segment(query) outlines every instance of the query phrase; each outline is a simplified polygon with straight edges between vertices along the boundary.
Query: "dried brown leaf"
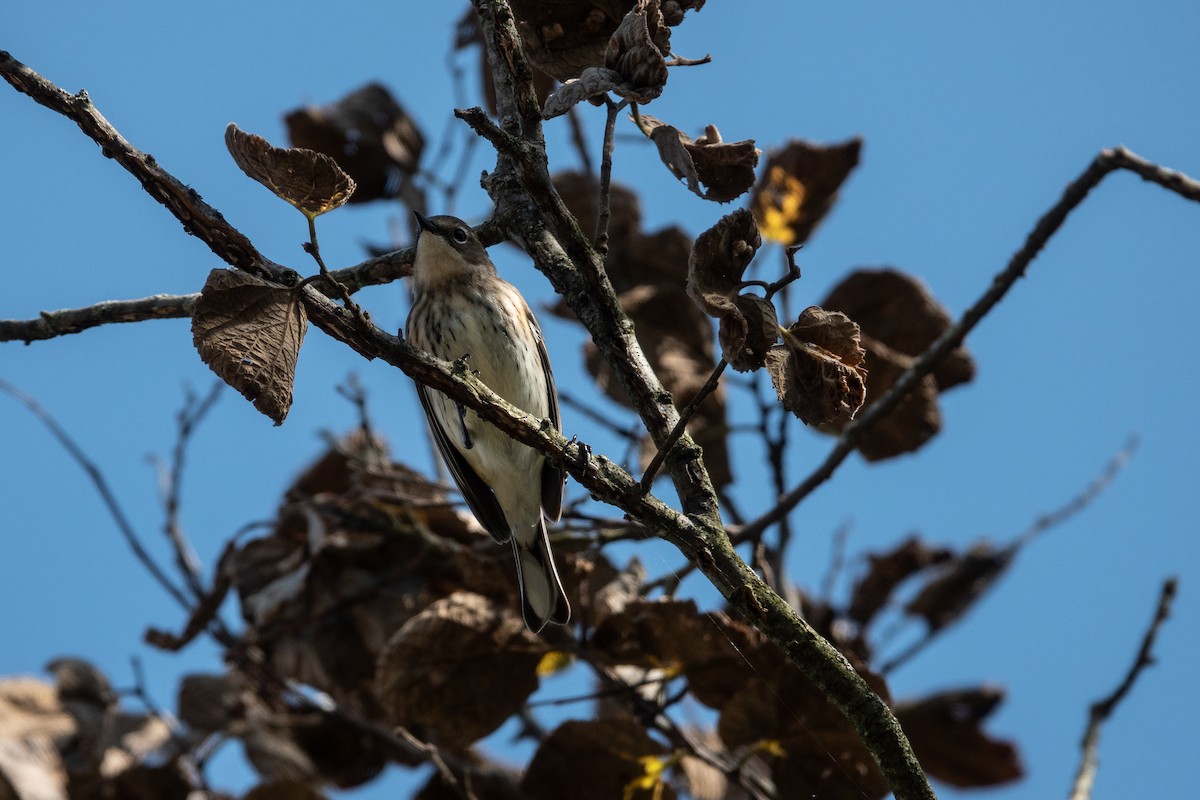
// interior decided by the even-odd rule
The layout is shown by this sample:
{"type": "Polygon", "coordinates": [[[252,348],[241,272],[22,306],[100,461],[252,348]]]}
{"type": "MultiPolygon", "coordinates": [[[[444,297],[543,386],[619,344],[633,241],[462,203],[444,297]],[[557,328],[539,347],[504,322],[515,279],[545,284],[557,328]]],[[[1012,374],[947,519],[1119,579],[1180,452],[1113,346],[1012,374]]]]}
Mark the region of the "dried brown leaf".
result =
{"type": "Polygon", "coordinates": [[[305,107],[288,113],[285,119],[292,145],[328,155],[348,174],[357,188],[347,199],[351,204],[399,196],[410,175],[416,172],[425,143],[424,137],[416,123],[383,85],[371,82],[330,105],[305,107]]]}
{"type": "Polygon", "coordinates": [[[317,216],[340,206],[348,200],[355,190],[355,181],[340,168],[335,160],[327,155],[303,148],[278,148],[272,146],[262,137],[242,131],[233,122],[226,127],[225,137],[227,148],[240,168],[250,177],[259,182],[310,218],[317,216]]]}
{"type": "Polygon", "coordinates": [[[635,783],[647,776],[647,760],[661,758],[667,749],[650,737],[641,724],[627,719],[607,719],[596,721],[567,721],[542,740],[526,771],[521,787],[531,800],[561,800],[564,796],[563,787],[569,787],[571,800],[652,800],[674,800],[676,793],[668,783],[640,787],[635,783]]]}
{"type": "Polygon", "coordinates": [[[866,626],[889,601],[895,588],[910,577],[927,568],[943,563],[953,555],[948,549],[930,546],[918,536],[912,536],[888,552],[868,555],[869,565],[867,572],[856,582],[851,594],[848,616],[860,625],[866,626]]]}
{"type": "Polygon", "coordinates": [[[852,418],[865,401],[867,371],[863,364],[864,356],[857,325],[845,315],[810,306],[792,326],[783,332],[784,344],[766,353],[766,365],[778,396],[785,407],[808,425],[820,425],[844,415],[852,418]]]}
{"type": "Polygon", "coordinates": [[[942,692],[919,700],[899,704],[896,708],[896,716],[910,740],[915,754],[923,767],[931,776],[956,787],[971,788],[1000,785],[1020,779],[1024,774],[1019,752],[1013,743],[994,738],[982,729],[982,723],[1004,699],[1003,689],[992,685],[942,692]]]}
{"type": "Polygon", "coordinates": [[[296,363],[307,326],[307,316],[297,292],[241,271],[217,269],[211,272],[196,304],[192,322],[193,341],[203,361],[223,380],[238,391],[278,425],[286,418],[291,405],[296,363]]]}
{"type": "Polygon", "coordinates": [[[859,137],[839,144],[824,146],[801,140],[792,140],[782,149],[769,152],[765,170],[754,189],[750,204],[764,236],[787,246],[805,242],[835,202],[840,186],[858,163],[862,142],[859,137]]]}
{"type": "MultiPolygon", "coordinates": [[[[733,697],[723,706],[717,731],[729,749],[753,747],[766,740],[775,746],[761,755],[769,765],[776,785],[788,788],[788,796],[845,799],[882,798],[888,794],[888,787],[872,756],[853,727],[816,686],[769,648],[764,648],[763,663],[756,667],[756,680],[742,681],[733,697]]],[[[887,701],[889,690],[881,677],[856,664],[856,668],[875,692],[887,701]]]]}
{"type": "Polygon", "coordinates": [[[924,618],[931,632],[943,628],[959,619],[989,590],[1012,562],[1015,552],[1012,548],[996,548],[986,541],[979,541],[964,553],[948,561],[939,569],[905,608],[906,613],[924,618]]]}
{"type": "MultiPolygon", "coordinates": [[[[642,211],[638,195],[628,186],[615,181],[610,184],[608,232],[610,252],[615,251],[619,252],[630,246],[636,246],[635,238],[641,236],[642,211]]],[[[553,184],[570,212],[578,221],[581,229],[589,235],[597,229],[597,203],[599,192],[599,180],[594,176],[583,172],[569,171],[557,173],[553,176],[553,184]]]]}
{"type": "MultiPolygon", "coordinates": [[[[821,304],[825,308],[843,312],[859,324],[864,334],[903,354],[915,357],[928,348],[953,322],[949,312],[932,294],[924,283],[914,276],[889,267],[874,269],[858,268],[835,286],[821,304]]],[[[970,381],[975,375],[975,363],[964,345],[958,345],[933,373],[939,391],[970,381]]]]}
{"type": "Polygon", "coordinates": [[[538,684],[536,668],[548,647],[526,629],[518,613],[498,606],[483,596],[459,591],[432,604],[397,630],[379,659],[376,681],[377,693],[389,717],[444,747],[461,750],[499,727],[505,720],[518,711],[538,684]]]}
{"type": "Polygon", "coordinates": [[[684,181],[690,191],[704,199],[723,203],[731,201],[751,188],[755,179],[755,171],[760,153],[753,140],[724,143],[716,126],[708,125],[704,135],[694,141],[674,127],[644,113],[640,118],[643,126],[658,149],[661,160],[678,179],[684,181]]]}

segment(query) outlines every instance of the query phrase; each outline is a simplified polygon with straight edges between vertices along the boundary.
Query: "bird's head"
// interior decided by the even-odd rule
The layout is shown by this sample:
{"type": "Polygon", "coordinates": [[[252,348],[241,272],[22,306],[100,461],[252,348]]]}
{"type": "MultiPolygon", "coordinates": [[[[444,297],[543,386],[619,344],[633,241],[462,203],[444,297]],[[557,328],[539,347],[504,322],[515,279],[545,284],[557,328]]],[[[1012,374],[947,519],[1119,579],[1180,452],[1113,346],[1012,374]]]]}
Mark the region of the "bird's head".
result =
{"type": "Polygon", "coordinates": [[[418,289],[450,281],[467,280],[474,276],[495,276],[495,269],[480,240],[470,226],[460,219],[445,214],[428,218],[418,212],[414,212],[419,228],[413,272],[413,279],[418,289]]]}

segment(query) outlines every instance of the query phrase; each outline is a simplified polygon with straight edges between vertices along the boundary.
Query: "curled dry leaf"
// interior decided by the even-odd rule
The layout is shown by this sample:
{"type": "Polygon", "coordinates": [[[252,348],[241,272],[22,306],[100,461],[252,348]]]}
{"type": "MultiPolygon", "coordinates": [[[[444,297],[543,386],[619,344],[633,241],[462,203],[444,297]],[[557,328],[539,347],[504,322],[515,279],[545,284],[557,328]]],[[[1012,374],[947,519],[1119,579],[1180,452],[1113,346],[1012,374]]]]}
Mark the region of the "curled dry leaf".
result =
{"type": "Polygon", "coordinates": [[[764,365],[766,356],[777,340],[779,326],[772,303],[762,298],[748,294],[740,294],[744,270],[762,243],[752,214],[743,208],[723,218],[696,239],[689,261],[687,292],[698,308],[720,320],[719,337],[723,356],[735,370],[744,371],[760,368],[764,365]]]}
{"type": "Polygon", "coordinates": [[[640,118],[643,126],[658,149],[661,160],[675,176],[686,184],[689,190],[701,198],[723,203],[731,201],[751,188],[754,183],[757,164],[761,152],[752,140],[727,143],[722,141],[719,131],[712,124],[706,127],[705,134],[695,141],[674,127],[644,113],[640,118]]]}
{"type": "Polygon", "coordinates": [[[861,626],[867,625],[889,602],[895,589],[908,578],[930,567],[943,563],[953,556],[947,548],[933,547],[917,536],[912,536],[885,554],[868,554],[869,565],[867,571],[855,584],[847,613],[849,617],[861,626]]]}
{"type": "Polygon", "coordinates": [[[686,10],[700,10],[706,0],[658,0],[648,4],[631,0],[514,0],[511,4],[521,38],[522,49],[534,66],[562,82],[578,77],[589,67],[613,66],[606,63],[606,55],[613,35],[632,9],[645,4],[650,39],[664,57],[670,50],[669,33],[665,26],[676,26],[682,23],[686,10]]]}
{"type": "MultiPolygon", "coordinates": [[[[938,400],[937,383],[931,374],[920,380],[914,390],[904,397],[893,412],[877,422],[860,435],[856,448],[868,461],[878,461],[917,450],[941,430],[942,421],[938,400]]],[[[864,335],[862,341],[866,354],[865,365],[868,371],[867,394],[873,398],[882,397],[914,362],[911,357],[890,348],[878,340],[864,335]]],[[[851,420],[849,414],[842,414],[820,429],[832,433],[840,433],[851,420]]]]}
{"type": "Polygon", "coordinates": [[[491,732],[519,710],[538,685],[537,666],[548,647],[526,629],[518,613],[471,592],[457,592],[430,605],[395,632],[380,657],[376,679],[378,697],[390,718],[402,722],[418,735],[446,748],[461,750],[491,732]]]}
{"type": "Polygon", "coordinates": [[[795,139],[783,148],[769,152],[765,171],[754,189],[751,206],[764,236],[786,246],[805,242],[835,202],[840,186],[859,161],[862,139],[857,137],[839,144],[826,146],[795,139]]]}
{"type": "Polygon", "coordinates": [[[632,9],[627,13],[610,38],[605,51],[605,66],[621,76],[621,85],[614,88],[622,96],[639,103],[647,103],[660,95],[669,75],[664,59],[670,52],[670,33],[662,19],[659,0],[636,0],[632,9]]]}
{"type": "Polygon", "coordinates": [[[762,242],[752,214],[745,209],[741,209],[725,216],[695,240],[688,263],[687,293],[701,310],[711,316],[719,318],[732,312],[735,298],[742,287],[742,276],[762,242]]]}
{"type": "Polygon", "coordinates": [[[238,391],[278,425],[286,418],[291,405],[296,364],[307,326],[307,316],[297,291],[277,285],[241,271],[218,269],[211,272],[196,303],[192,321],[193,341],[203,361],[223,380],[238,391]]]}
{"type": "Polygon", "coordinates": [[[563,787],[569,787],[571,800],[612,800],[617,797],[629,800],[671,800],[676,797],[674,789],[668,784],[649,779],[648,767],[666,753],[666,749],[647,734],[643,726],[633,720],[624,718],[593,721],[569,721],[562,724],[542,740],[526,771],[521,787],[530,800],[561,800],[564,796],[563,787]]]}
{"type": "Polygon", "coordinates": [[[1004,699],[1003,689],[991,685],[943,692],[915,701],[898,704],[895,714],[911,742],[914,752],[924,769],[932,776],[951,785],[962,788],[973,788],[999,785],[1017,780],[1023,776],[1023,768],[1018,750],[1013,743],[993,738],[983,729],[982,724],[1004,699]]]}
{"type": "Polygon", "coordinates": [[[864,356],[857,325],[844,314],[826,311],[818,307],[809,307],[792,326],[783,332],[784,344],[767,352],[766,365],[778,396],[785,408],[809,425],[819,425],[830,421],[843,414],[853,417],[865,402],[867,371],[863,364],[864,356]]]}
{"type": "Polygon", "coordinates": [[[348,198],[348,202],[357,203],[402,196],[409,177],[417,171],[425,140],[416,123],[383,84],[369,83],[332,104],[320,107],[310,106],[292,111],[284,117],[293,147],[305,148],[331,156],[350,177],[357,188],[348,198]]]}
{"type": "Polygon", "coordinates": [[[355,189],[355,183],[330,156],[303,148],[274,148],[262,137],[242,131],[233,122],[226,127],[225,138],[227,148],[238,165],[247,175],[265,186],[279,197],[295,207],[310,219],[345,204],[355,189]]]}

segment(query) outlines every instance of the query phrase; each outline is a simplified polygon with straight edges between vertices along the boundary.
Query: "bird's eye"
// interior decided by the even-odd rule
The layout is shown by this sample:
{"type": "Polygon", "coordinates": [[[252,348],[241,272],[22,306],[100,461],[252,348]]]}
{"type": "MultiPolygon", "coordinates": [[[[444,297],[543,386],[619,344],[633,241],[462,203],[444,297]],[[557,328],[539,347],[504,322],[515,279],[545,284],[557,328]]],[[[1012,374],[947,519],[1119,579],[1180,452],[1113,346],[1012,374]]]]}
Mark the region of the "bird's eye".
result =
{"type": "Polygon", "coordinates": [[[459,227],[461,228],[455,228],[451,234],[454,241],[459,245],[466,244],[468,240],[468,235],[466,229],[459,227]]]}

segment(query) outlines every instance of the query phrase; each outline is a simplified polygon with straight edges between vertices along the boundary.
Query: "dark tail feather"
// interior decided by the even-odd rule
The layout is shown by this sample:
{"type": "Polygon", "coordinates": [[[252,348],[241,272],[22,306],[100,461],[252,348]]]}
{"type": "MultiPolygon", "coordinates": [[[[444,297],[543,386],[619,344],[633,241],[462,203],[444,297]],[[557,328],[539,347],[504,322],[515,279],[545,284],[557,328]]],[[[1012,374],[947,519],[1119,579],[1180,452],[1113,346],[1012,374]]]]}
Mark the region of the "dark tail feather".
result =
{"type": "Polygon", "coordinates": [[[536,634],[549,622],[564,625],[570,620],[570,608],[553,560],[543,519],[539,524],[539,531],[533,542],[523,546],[514,535],[511,540],[521,591],[523,617],[528,628],[536,634]]]}

